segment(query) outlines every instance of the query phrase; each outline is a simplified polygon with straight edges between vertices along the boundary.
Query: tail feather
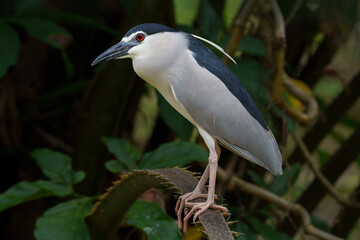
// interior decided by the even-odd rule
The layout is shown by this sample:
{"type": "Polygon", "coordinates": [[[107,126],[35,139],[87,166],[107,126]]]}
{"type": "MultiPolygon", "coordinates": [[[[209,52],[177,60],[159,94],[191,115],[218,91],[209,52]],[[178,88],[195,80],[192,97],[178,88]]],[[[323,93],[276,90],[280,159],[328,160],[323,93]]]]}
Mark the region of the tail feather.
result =
{"type": "Polygon", "coordinates": [[[269,136],[271,144],[270,149],[274,150],[270,152],[269,155],[266,160],[264,159],[261,160],[257,158],[243,147],[233,144],[226,140],[222,138],[217,138],[221,144],[222,145],[230,150],[236,154],[262,167],[266,169],[274,175],[280,175],[283,173],[281,165],[282,165],[282,160],[281,155],[276,142],[271,132],[272,131],[268,131],[270,135],[269,136]]]}

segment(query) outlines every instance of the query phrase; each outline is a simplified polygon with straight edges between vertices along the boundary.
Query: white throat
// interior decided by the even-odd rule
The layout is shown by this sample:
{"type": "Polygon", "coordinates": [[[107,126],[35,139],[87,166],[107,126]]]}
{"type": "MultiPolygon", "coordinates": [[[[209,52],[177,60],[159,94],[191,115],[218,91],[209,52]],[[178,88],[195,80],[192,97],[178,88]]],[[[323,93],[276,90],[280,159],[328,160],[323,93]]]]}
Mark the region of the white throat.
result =
{"type": "Polygon", "coordinates": [[[137,46],[129,50],[130,57],[132,58],[134,70],[143,79],[156,87],[159,87],[158,81],[164,81],[166,77],[170,81],[172,73],[170,72],[174,65],[179,63],[178,60],[181,55],[188,49],[188,41],[186,38],[185,34],[177,32],[165,32],[147,36],[143,42],[137,46]]]}

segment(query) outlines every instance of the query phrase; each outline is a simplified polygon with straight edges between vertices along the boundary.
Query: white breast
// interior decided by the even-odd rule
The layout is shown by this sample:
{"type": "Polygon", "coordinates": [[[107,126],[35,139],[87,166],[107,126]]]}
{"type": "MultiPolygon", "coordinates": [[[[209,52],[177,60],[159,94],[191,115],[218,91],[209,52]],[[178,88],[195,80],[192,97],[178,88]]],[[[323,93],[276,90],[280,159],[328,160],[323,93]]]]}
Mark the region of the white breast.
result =
{"type": "Polygon", "coordinates": [[[188,120],[194,124],[196,124],[189,114],[177,99],[173,90],[171,83],[175,80],[182,80],[188,71],[186,64],[183,64],[189,62],[187,58],[191,55],[188,52],[187,39],[183,34],[176,32],[166,32],[148,36],[147,36],[143,43],[138,46],[133,48],[128,53],[132,55],[133,67],[136,73],[143,79],[155,87],[169,103],[169,104],[188,120]]]}

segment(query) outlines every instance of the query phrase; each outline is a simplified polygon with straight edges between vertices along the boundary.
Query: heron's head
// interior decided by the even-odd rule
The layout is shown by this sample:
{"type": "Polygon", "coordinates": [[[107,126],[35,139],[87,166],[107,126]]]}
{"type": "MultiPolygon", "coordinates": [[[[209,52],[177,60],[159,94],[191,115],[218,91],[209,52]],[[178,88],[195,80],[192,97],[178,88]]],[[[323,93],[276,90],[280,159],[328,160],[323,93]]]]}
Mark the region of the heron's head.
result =
{"type": "Polygon", "coordinates": [[[148,65],[152,62],[169,62],[174,54],[187,44],[186,39],[181,32],[179,32],[169,27],[163,25],[152,23],[147,23],[136,26],[127,32],[119,43],[111,47],[102,53],[92,62],[92,66],[104,61],[108,61],[113,59],[132,58],[133,60],[137,60],[141,59],[147,61],[148,65]]]}

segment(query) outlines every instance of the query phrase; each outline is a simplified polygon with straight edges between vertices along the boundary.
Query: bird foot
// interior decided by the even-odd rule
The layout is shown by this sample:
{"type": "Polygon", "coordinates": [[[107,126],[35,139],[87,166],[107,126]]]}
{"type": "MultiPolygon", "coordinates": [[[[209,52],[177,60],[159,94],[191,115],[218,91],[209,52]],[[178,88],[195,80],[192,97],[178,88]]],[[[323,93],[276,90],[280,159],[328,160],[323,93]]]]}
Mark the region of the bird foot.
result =
{"type": "MultiPolygon", "coordinates": [[[[203,198],[207,199],[208,195],[207,194],[203,194],[199,192],[195,191],[193,191],[180,196],[176,204],[175,211],[178,217],[178,226],[180,231],[181,231],[183,227],[182,217],[182,213],[184,209],[185,208],[186,208],[190,202],[189,201],[199,198],[203,198]]],[[[186,232],[184,231],[183,231],[184,233],[186,232]]],[[[186,227],[185,228],[186,230],[186,227]]]]}
{"type": "Polygon", "coordinates": [[[214,209],[218,209],[225,213],[223,214],[228,214],[229,212],[227,208],[223,206],[217,205],[214,203],[214,199],[217,199],[217,197],[212,198],[208,198],[208,194],[204,194],[197,192],[193,192],[187,193],[179,197],[178,201],[177,202],[175,210],[177,214],[178,218],[178,226],[180,231],[182,230],[183,234],[187,232],[187,223],[190,218],[194,213],[193,222],[203,213],[210,208],[214,209]],[[203,198],[207,199],[206,202],[200,202],[195,203],[190,201],[197,199],[198,198],[203,198]],[[182,213],[185,208],[185,214],[184,221],[182,221],[182,213]],[[188,213],[186,210],[186,208],[191,208],[191,209],[188,213]]]}

